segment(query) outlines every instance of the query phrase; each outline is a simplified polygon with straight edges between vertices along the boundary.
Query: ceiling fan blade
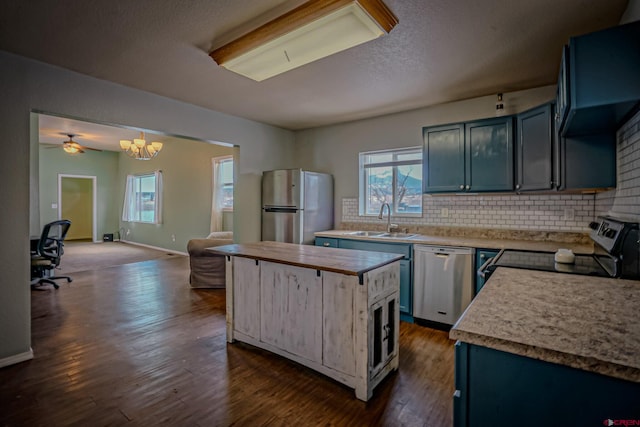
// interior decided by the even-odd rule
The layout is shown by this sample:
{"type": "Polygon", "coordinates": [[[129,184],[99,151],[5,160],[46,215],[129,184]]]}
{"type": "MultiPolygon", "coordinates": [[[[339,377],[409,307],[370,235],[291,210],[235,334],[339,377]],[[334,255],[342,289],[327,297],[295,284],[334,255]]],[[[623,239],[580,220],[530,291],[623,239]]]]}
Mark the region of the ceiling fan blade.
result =
{"type": "Polygon", "coordinates": [[[82,146],[82,148],[86,150],[89,150],[101,152],[104,150],[92,148],[90,147],[82,146]]]}

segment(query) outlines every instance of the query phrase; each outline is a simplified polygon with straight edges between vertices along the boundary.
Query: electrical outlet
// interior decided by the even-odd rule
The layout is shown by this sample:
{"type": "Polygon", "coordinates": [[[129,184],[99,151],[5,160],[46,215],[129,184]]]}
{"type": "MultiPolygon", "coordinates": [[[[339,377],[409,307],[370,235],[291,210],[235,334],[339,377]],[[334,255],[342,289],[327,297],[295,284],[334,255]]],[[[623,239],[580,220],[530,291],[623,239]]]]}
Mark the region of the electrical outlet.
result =
{"type": "Polygon", "coordinates": [[[449,209],[447,208],[441,208],[441,212],[440,216],[443,218],[445,218],[449,216],[449,209]]]}
{"type": "Polygon", "coordinates": [[[570,221],[574,220],[575,216],[575,210],[573,209],[568,208],[564,210],[564,220],[566,221],[570,221]]]}
{"type": "Polygon", "coordinates": [[[56,203],[52,203],[51,206],[52,209],[58,209],[58,204],[56,203]]]}
{"type": "Polygon", "coordinates": [[[175,242],[176,240],[175,234],[172,234],[171,237],[172,241],[175,242]]]}
{"type": "Polygon", "coordinates": [[[126,231],[126,235],[129,236],[130,234],[130,229],[127,229],[126,231]]]}

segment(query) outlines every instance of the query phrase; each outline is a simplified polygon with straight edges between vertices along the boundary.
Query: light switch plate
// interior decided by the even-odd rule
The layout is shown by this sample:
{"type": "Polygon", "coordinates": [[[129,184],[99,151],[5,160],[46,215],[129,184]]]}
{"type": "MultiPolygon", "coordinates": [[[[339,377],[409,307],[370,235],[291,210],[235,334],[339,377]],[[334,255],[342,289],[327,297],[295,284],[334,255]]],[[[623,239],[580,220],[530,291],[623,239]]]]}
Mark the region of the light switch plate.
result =
{"type": "Polygon", "coordinates": [[[52,203],[51,206],[52,209],[56,209],[58,208],[58,204],[56,203],[52,203]]]}

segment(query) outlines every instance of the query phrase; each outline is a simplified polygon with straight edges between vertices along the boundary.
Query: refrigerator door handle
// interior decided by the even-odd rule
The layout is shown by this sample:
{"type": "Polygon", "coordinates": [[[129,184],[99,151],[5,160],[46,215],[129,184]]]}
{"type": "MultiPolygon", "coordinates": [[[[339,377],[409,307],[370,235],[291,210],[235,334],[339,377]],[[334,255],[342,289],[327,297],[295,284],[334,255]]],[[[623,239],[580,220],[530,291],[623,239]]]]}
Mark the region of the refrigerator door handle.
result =
{"type": "Polygon", "coordinates": [[[300,210],[296,207],[280,207],[266,206],[262,209],[266,212],[272,212],[276,213],[280,212],[285,213],[295,213],[300,210]]]}

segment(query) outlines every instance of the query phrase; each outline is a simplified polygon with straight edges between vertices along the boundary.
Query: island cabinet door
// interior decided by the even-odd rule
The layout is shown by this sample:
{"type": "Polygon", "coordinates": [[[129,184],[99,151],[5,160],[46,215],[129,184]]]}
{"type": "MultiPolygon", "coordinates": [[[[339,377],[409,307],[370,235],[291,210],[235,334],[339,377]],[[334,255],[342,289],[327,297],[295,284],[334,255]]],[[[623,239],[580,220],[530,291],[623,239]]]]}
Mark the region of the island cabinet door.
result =
{"type": "Polygon", "coordinates": [[[315,269],[309,269],[281,264],[261,261],[260,275],[261,311],[261,341],[294,354],[319,363],[322,363],[322,278],[315,269]]]}
{"type": "Polygon", "coordinates": [[[260,339],[260,294],[259,290],[260,270],[260,266],[255,260],[241,257],[233,257],[233,325],[233,329],[252,338],[260,339]]]}
{"type": "Polygon", "coordinates": [[[369,350],[369,357],[371,373],[372,377],[382,370],[390,359],[397,354],[397,341],[398,328],[396,327],[398,323],[398,307],[397,294],[394,294],[372,305],[370,312],[371,317],[369,330],[370,335],[369,339],[371,344],[369,350]]]}
{"type": "Polygon", "coordinates": [[[355,321],[354,314],[356,310],[356,291],[361,290],[356,277],[333,273],[324,271],[323,277],[323,365],[349,375],[354,376],[356,372],[355,338],[355,321]]]}

